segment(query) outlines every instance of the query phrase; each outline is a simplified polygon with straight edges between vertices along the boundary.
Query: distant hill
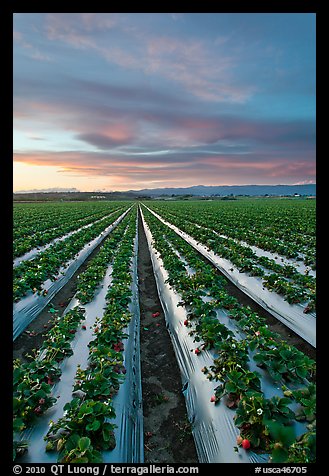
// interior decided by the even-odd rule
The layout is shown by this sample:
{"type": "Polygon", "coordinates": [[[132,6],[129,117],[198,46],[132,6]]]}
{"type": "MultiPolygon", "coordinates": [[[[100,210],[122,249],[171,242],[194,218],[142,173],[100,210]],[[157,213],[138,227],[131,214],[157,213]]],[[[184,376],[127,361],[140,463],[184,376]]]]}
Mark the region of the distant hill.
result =
{"type": "Polygon", "coordinates": [[[185,196],[183,195],[198,197],[225,196],[223,197],[236,196],[292,196],[296,194],[310,196],[316,196],[316,184],[309,184],[305,185],[265,185],[221,186],[205,186],[201,185],[184,188],[164,188],[137,190],[131,190],[123,192],[81,192],[74,189],[47,189],[47,191],[38,190],[14,192],[13,197],[13,201],[75,201],[98,200],[135,200],[152,198],[166,196],[185,196]]]}
{"type": "Polygon", "coordinates": [[[139,195],[157,196],[170,195],[185,195],[206,196],[219,195],[217,196],[239,195],[262,196],[266,195],[275,196],[290,196],[295,194],[306,195],[316,195],[316,184],[306,184],[304,185],[248,185],[216,186],[206,186],[200,185],[183,188],[161,188],[137,190],[131,190],[127,193],[133,193],[139,195]]]}

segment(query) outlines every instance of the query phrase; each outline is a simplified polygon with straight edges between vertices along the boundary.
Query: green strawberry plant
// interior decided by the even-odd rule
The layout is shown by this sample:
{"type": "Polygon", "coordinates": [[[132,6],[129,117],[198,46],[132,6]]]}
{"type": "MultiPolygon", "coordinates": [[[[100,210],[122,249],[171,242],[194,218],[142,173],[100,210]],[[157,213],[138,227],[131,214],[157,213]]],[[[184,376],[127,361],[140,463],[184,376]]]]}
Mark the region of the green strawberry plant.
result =
{"type": "Polygon", "coordinates": [[[216,386],[215,393],[216,401],[219,402],[226,395],[226,405],[230,408],[236,408],[239,402],[244,395],[251,390],[259,392],[261,388],[260,379],[258,374],[244,369],[238,364],[234,370],[231,370],[225,373],[224,382],[217,387],[216,386]]]}
{"type": "Polygon", "coordinates": [[[281,426],[290,426],[294,418],[294,413],[289,407],[291,400],[284,397],[282,398],[275,396],[270,399],[266,399],[259,391],[248,390],[239,401],[234,420],[235,424],[239,428],[242,438],[247,438],[251,443],[252,447],[268,451],[271,438],[268,422],[276,422],[281,426]]]}
{"type": "Polygon", "coordinates": [[[306,421],[311,423],[315,420],[316,416],[316,408],[317,404],[316,395],[316,383],[310,383],[305,387],[294,390],[290,390],[285,386],[282,387],[285,396],[290,398],[298,403],[299,407],[296,411],[296,420],[301,421],[306,421]]]}
{"type": "MultiPolygon", "coordinates": [[[[88,438],[97,452],[99,458],[99,451],[113,449],[115,446],[114,428],[116,426],[107,420],[115,418],[115,411],[111,404],[103,402],[91,400],[86,400],[82,402],[79,398],[74,398],[64,406],[65,415],[56,422],[52,424],[44,440],[48,441],[47,451],[54,450],[60,451],[59,457],[59,461],[67,463],[71,462],[82,455],[77,455],[77,451],[72,451],[72,437],[78,446],[82,438],[88,438]]],[[[95,462],[93,450],[89,459],[83,462],[95,462]]],[[[90,444],[85,447],[91,449],[90,444]]],[[[89,457],[84,454],[84,459],[89,457]]],[[[101,460],[96,461],[101,463],[101,460]]]]}
{"type": "Polygon", "coordinates": [[[315,362],[297,349],[285,343],[281,343],[279,348],[274,348],[262,350],[260,349],[253,357],[259,367],[265,367],[273,379],[276,381],[284,380],[294,382],[301,382],[307,378],[313,378],[315,373],[315,362]]]}
{"type": "MultiPolygon", "coordinates": [[[[79,434],[73,433],[67,440],[65,443],[64,440],[59,440],[57,444],[57,448],[60,452],[59,459],[64,463],[98,463],[102,462],[102,456],[100,451],[95,449],[91,444],[91,441],[89,437],[79,437],[79,434]]],[[[48,443],[48,451],[52,449],[52,443],[48,443]]]]}

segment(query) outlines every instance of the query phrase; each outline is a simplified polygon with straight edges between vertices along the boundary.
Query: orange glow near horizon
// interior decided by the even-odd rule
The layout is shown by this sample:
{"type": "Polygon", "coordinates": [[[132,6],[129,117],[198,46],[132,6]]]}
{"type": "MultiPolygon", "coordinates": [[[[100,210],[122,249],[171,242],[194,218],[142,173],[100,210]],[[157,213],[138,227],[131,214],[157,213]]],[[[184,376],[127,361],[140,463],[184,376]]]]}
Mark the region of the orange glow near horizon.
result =
{"type": "Polygon", "coordinates": [[[137,177],[130,177],[126,175],[120,174],[109,176],[94,176],[78,174],[72,171],[67,172],[60,169],[58,165],[54,166],[34,165],[17,162],[13,162],[13,192],[17,192],[23,190],[37,190],[55,188],[76,188],[81,191],[86,191],[88,192],[97,190],[112,191],[124,191],[132,189],[140,189],[153,187],[176,186],[171,183],[167,185],[165,180],[150,180],[143,174],[143,178],[137,177]]]}

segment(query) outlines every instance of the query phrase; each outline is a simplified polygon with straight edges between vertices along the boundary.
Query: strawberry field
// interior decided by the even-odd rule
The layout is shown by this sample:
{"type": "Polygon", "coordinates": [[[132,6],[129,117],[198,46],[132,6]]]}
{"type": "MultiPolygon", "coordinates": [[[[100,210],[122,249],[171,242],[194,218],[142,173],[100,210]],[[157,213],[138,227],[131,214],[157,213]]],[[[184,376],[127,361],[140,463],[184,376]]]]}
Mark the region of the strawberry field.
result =
{"type": "MultiPolygon", "coordinates": [[[[13,282],[13,336],[15,352],[13,366],[13,439],[14,461],[21,462],[97,463],[102,462],[140,463],[157,460],[156,429],[144,432],[148,409],[143,377],[145,352],[141,352],[141,330],[147,343],[147,333],[169,333],[188,421],[198,463],[311,463],[316,461],[316,322],[315,201],[303,199],[268,199],[184,201],[104,202],[14,204],[13,282]],[[145,328],[141,315],[141,272],[138,259],[141,240],[145,240],[161,308],[150,316],[152,323],[145,328]],[[64,291],[74,283],[74,292],[62,303],[64,291]],[[40,320],[44,314],[49,321],[40,320]]],[[[158,392],[156,402],[158,414],[167,412],[172,398],[158,392]]],[[[164,371],[160,360],[155,371],[154,380],[164,371]]]]}

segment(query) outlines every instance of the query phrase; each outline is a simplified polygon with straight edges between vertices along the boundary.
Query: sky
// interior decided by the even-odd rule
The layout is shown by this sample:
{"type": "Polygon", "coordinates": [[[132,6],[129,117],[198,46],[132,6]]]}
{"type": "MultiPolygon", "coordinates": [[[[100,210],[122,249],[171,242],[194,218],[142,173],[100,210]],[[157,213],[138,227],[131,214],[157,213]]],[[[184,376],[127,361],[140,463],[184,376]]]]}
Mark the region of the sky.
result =
{"type": "Polygon", "coordinates": [[[165,187],[185,187],[197,185],[292,184],[315,183],[316,179],[316,104],[316,15],[312,13],[13,13],[13,142],[14,158],[13,167],[13,191],[55,188],[76,188],[82,191],[118,191],[165,187]]]}

